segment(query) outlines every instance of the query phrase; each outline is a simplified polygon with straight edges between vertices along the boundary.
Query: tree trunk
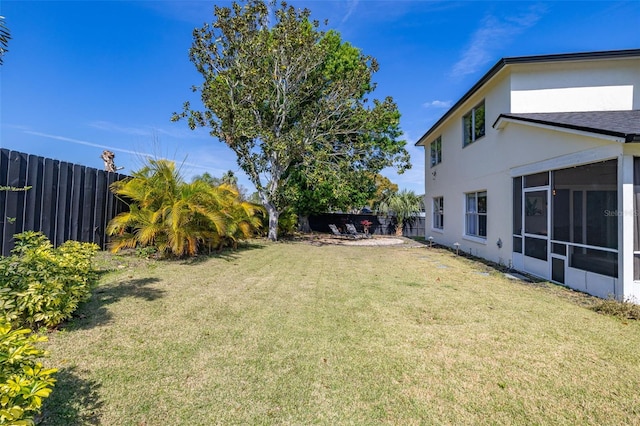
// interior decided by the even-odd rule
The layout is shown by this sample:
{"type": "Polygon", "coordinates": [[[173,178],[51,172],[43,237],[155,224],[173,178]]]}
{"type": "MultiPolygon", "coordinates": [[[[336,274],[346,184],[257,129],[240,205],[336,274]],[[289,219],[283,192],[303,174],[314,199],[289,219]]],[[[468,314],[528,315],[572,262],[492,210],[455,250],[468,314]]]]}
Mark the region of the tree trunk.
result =
{"type": "Polygon", "coordinates": [[[265,207],[267,211],[269,218],[269,222],[268,239],[272,241],[277,241],[278,231],[278,226],[279,212],[272,203],[265,203],[265,207]]]}
{"type": "Polygon", "coordinates": [[[398,221],[395,228],[396,236],[402,236],[403,234],[403,225],[404,225],[402,221],[398,221]]]}
{"type": "Polygon", "coordinates": [[[298,219],[299,221],[299,231],[304,233],[308,233],[312,232],[309,222],[309,216],[307,215],[300,215],[298,219]]]}

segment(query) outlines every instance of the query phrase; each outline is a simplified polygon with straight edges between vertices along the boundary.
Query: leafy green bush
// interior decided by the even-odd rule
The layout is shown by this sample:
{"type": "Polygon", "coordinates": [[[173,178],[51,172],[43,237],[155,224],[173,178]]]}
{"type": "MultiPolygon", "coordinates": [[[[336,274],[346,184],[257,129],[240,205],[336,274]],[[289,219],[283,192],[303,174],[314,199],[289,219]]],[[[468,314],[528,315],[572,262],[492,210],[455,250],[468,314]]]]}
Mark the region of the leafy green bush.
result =
{"type": "Polygon", "coordinates": [[[34,425],[33,416],[41,410],[42,400],[50,395],[55,382],[53,375],[57,369],[45,369],[37,359],[46,355],[45,351],[36,348],[34,344],[41,341],[47,341],[46,337],[31,334],[31,329],[21,329],[13,330],[8,319],[0,316],[0,425],[34,425]]]}
{"type": "Polygon", "coordinates": [[[0,259],[0,306],[4,307],[7,318],[22,326],[33,327],[41,326],[54,327],[70,317],[80,303],[88,298],[92,287],[97,281],[97,272],[92,268],[91,261],[99,247],[94,244],[68,241],[56,249],[43,234],[30,231],[14,236],[16,242],[11,256],[0,259]]]}
{"type": "MultiPolygon", "coordinates": [[[[298,228],[298,215],[292,207],[286,207],[280,214],[278,220],[278,236],[282,236],[284,237],[294,235],[298,228]]],[[[266,237],[269,227],[269,217],[266,211],[262,209],[258,214],[261,223],[259,236],[266,237]]]]}
{"type": "Polygon", "coordinates": [[[147,246],[143,247],[137,247],[135,251],[136,256],[143,259],[148,259],[155,255],[158,251],[156,247],[152,246],[147,246]]]}
{"type": "Polygon", "coordinates": [[[298,225],[298,217],[296,213],[293,209],[288,207],[280,215],[278,221],[278,234],[282,236],[293,235],[297,229],[298,225]]]}

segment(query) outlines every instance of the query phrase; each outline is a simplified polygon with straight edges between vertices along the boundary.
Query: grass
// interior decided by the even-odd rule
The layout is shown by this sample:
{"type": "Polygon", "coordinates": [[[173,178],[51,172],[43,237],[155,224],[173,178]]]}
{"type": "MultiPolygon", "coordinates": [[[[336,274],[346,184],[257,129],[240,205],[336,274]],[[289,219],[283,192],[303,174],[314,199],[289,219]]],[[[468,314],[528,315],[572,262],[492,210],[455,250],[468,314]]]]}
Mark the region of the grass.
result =
{"type": "Polygon", "coordinates": [[[549,284],[526,285],[510,280],[487,266],[442,250],[404,246],[372,247],[317,245],[298,243],[258,243],[237,252],[194,262],[155,262],[119,257],[111,260],[120,265],[104,276],[92,299],[80,309],[78,318],[50,336],[48,365],[60,368],[58,385],[46,403],[41,423],[48,425],[102,424],[106,425],[359,424],[498,424],[511,425],[542,424],[640,424],[640,324],[599,314],[575,301],[589,299],[549,284]]]}

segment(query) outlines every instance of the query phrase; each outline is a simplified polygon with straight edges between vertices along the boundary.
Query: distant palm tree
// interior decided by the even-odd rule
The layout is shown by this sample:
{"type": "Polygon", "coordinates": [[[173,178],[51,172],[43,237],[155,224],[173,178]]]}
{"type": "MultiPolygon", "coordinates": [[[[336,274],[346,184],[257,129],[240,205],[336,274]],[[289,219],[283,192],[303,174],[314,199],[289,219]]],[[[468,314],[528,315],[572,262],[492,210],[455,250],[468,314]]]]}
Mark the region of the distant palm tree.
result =
{"type": "Polygon", "coordinates": [[[218,186],[223,184],[227,184],[233,186],[238,187],[238,180],[233,171],[229,170],[223,174],[221,178],[214,177],[209,172],[205,172],[201,175],[197,175],[193,177],[192,181],[198,180],[202,180],[214,186],[218,186]]]}
{"type": "Polygon", "coordinates": [[[0,16],[0,65],[4,64],[3,63],[3,57],[7,51],[8,42],[11,38],[9,30],[6,26],[4,16],[0,16]]]}
{"type": "Polygon", "coordinates": [[[423,203],[422,197],[416,194],[412,191],[402,190],[390,196],[380,204],[379,211],[385,214],[396,218],[396,235],[401,236],[403,232],[404,225],[406,221],[417,216],[422,211],[423,203]]]}
{"type": "Polygon", "coordinates": [[[229,185],[214,186],[205,180],[197,179],[190,183],[184,182],[173,162],[166,160],[149,160],[147,165],[133,174],[132,178],[114,183],[111,188],[114,193],[130,201],[130,210],[120,214],[110,221],[106,231],[115,237],[110,248],[115,252],[123,248],[145,247],[152,246],[162,253],[178,256],[193,256],[203,249],[221,248],[227,245],[236,246],[238,239],[249,238],[259,225],[260,220],[254,215],[260,207],[240,200],[237,189],[229,185]]]}

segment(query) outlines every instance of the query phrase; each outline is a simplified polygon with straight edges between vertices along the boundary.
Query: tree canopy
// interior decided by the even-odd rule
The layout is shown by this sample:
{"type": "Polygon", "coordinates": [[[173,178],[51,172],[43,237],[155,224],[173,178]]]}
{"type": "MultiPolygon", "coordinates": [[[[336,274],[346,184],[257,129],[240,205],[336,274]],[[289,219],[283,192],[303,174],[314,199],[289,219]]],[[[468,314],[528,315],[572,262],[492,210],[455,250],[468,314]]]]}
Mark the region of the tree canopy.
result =
{"type": "Polygon", "coordinates": [[[209,127],[211,135],[222,141],[236,153],[238,163],[254,185],[269,215],[269,239],[276,240],[279,213],[292,201],[289,196],[302,187],[287,184],[291,181],[317,184],[318,177],[345,178],[342,173],[377,172],[385,167],[396,166],[400,173],[411,166],[399,126],[399,112],[392,98],[368,100],[375,87],[371,76],[379,69],[376,60],[344,41],[336,31],[319,31],[319,22],[311,20],[309,9],[299,10],[282,2],[279,6],[259,0],[250,0],[227,7],[215,6],[213,23],[194,30],[190,58],[205,81],[193,89],[201,94],[203,111],[186,102],[181,113],[174,114],[173,120],[187,118],[190,128],[209,127]]]}
{"type": "Polygon", "coordinates": [[[387,177],[380,174],[376,174],[374,178],[375,188],[376,188],[373,197],[368,200],[369,207],[371,207],[374,211],[386,200],[393,195],[398,192],[398,185],[389,180],[387,177]]]}

